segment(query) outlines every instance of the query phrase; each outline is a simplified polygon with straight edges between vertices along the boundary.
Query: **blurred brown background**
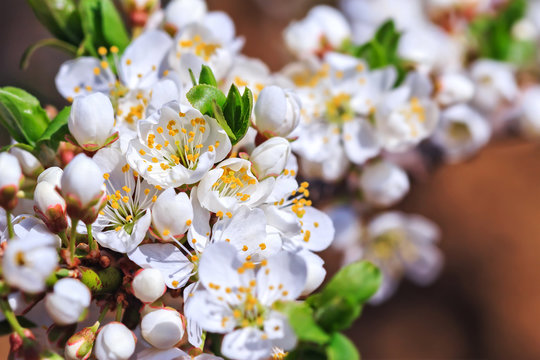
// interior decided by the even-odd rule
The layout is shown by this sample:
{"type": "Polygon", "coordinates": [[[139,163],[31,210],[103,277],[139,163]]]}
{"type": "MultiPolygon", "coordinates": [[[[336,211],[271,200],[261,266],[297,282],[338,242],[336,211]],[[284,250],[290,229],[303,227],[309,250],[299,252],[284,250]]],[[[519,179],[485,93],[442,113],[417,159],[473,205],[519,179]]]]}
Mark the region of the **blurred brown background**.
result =
{"type": "MultiPolygon", "coordinates": [[[[405,282],[391,301],[377,307],[367,307],[359,321],[348,333],[358,346],[364,358],[433,359],[466,358],[505,359],[540,359],[540,221],[540,147],[536,144],[517,139],[496,141],[470,162],[439,168],[427,182],[417,184],[401,206],[402,210],[422,214],[439,224],[443,232],[442,247],[446,257],[446,266],[440,279],[432,287],[420,288],[405,282]]],[[[19,70],[18,61],[25,48],[36,41],[49,36],[36,20],[24,0],[0,0],[0,47],[0,86],[10,85],[23,87],[40,98],[43,103],[63,104],[53,84],[60,63],[67,58],[59,51],[46,49],[37,52],[26,71],[19,70]]],[[[322,1],[298,0],[208,0],[210,9],[226,10],[236,22],[238,34],[246,37],[245,54],[263,59],[276,71],[290,59],[282,44],[281,31],[291,19],[303,17],[307,8],[322,1]]],[[[0,359],[7,358],[7,341],[0,342],[0,359]]],[[[329,269],[335,268],[338,259],[328,254],[329,269]]]]}

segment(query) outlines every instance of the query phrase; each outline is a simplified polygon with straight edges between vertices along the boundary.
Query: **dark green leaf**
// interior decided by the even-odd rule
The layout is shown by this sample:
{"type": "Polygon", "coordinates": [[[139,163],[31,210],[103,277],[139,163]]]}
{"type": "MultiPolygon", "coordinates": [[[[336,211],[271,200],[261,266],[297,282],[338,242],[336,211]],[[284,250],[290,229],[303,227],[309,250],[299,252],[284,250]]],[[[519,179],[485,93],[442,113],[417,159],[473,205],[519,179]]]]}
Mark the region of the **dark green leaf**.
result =
{"type": "MultiPolygon", "coordinates": [[[[0,321],[0,336],[10,335],[13,331],[8,321],[6,320],[2,320],[4,321],[0,321]]],[[[23,316],[17,316],[17,319],[22,327],[27,328],[35,328],[37,325],[23,316]]]]}
{"type": "Polygon", "coordinates": [[[212,86],[217,87],[217,82],[212,71],[209,66],[203,65],[202,66],[202,67],[199,78],[199,84],[206,84],[212,86]]]}
{"type": "Polygon", "coordinates": [[[67,42],[73,45],[77,45],[82,41],[83,35],[78,11],[74,1],[72,0],[27,0],[37,18],[50,32],[53,35],[60,40],[67,42]]]}
{"type": "Polygon", "coordinates": [[[71,107],[66,107],[61,111],[57,115],[51,122],[43,134],[40,138],[37,143],[38,149],[41,145],[45,145],[55,151],[57,150],[60,141],[64,140],[65,135],[69,133],[68,125],[68,121],[71,109],[71,107]]]}
{"type": "Polygon", "coordinates": [[[45,111],[40,105],[39,101],[33,96],[22,89],[11,87],[0,88],[0,122],[17,142],[30,145],[34,145],[36,140],[43,134],[49,123],[49,119],[45,111]]]}
{"type": "Polygon", "coordinates": [[[67,42],[52,38],[54,39],[44,39],[37,42],[27,48],[23,54],[20,63],[20,69],[26,69],[29,63],[31,57],[35,51],[42,47],[52,47],[66,52],[74,56],[77,54],[77,47],[67,42]]]}
{"type": "Polygon", "coordinates": [[[328,360],[359,360],[360,356],[354,344],[344,335],[339,333],[335,333],[332,337],[329,344],[327,346],[326,351],[328,360]]]}
{"type": "Polygon", "coordinates": [[[105,44],[105,41],[100,31],[101,26],[100,1],[98,0],[81,0],[79,3],[79,11],[81,18],[81,23],[84,35],[84,47],[87,52],[94,56],[98,56],[96,44],[105,44]]]}
{"type": "Polygon", "coordinates": [[[234,133],[229,126],[222,112],[221,106],[220,108],[217,103],[214,99],[212,102],[213,115],[216,120],[218,123],[224,130],[232,141],[236,140],[236,137],[234,133]]]}
{"type": "Polygon", "coordinates": [[[114,4],[111,0],[100,0],[101,8],[101,29],[105,40],[108,47],[115,45],[122,51],[130,44],[130,38],[121,17],[114,4]]]}
{"type": "Polygon", "coordinates": [[[299,340],[312,342],[319,344],[325,344],[330,340],[330,336],[322,329],[318,325],[314,320],[313,315],[313,310],[304,302],[288,302],[286,303],[282,303],[276,304],[276,309],[286,315],[287,315],[290,324],[299,340]]]}
{"type": "Polygon", "coordinates": [[[197,109],[202,113],[209,116],[213,117],[212,101],[215,100],[218,106],[222,108],[226,100],[225,96],[220,90],[215,87],[205,84],[201,84],[193,87],[189,90],[186,96],[191,105],[197,109]]]}

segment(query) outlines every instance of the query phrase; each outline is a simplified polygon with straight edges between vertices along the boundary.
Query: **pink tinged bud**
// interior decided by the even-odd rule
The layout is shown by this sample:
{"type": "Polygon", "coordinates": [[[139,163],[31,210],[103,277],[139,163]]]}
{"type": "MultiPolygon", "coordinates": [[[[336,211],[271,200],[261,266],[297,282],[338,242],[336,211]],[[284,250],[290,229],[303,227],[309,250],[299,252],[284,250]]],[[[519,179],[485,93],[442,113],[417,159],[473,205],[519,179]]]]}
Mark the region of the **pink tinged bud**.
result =
{"type": "Polygon", "coordinates": [[[55,323],[61,325],[66,325],[78,322],[86,313],[91,300],[91,294],[89,289],[81,281],[71,278],[65,278],[58,281],[54,286],[54,291],[46,295],[45,302],[45,306],[48,313],[55,323]]]}
{"type": "Polygon", "coordinates": [[[107,145],[113,135],[114,119],[114,111],[111,103],[108,97],[103,94],[98,92],[89,95],[76,97],[73,103],[68,123],[69,130],[72,135],[80,146],[89,151],[95,151],[100,148],[107,145]]]}
{"type": "Polygon", "coordinates": [[[287,136],[299,125],[300,117],[301,103],[297,95],[293,92],[284,90],[277,86],[266,86],[260,93],[254,109],[255,117],[255,124],[257,129],[263,134],[267,136],[287,136]]]}
{"type": "Polygon", "coordinates": [[[91,327],[87,327],[78,332],[71,337],[70,337],[65,346],[65,350],[64,354],[67,360],[85,360],[89,358],[91,354],[94,344],[96,337],[96,333],[100,324],[97,322],[91,327]]]}
{"type": "Polygon", "coordinates": [[[16,157],[8,153],[4,152],[0,154],[0,206],[7,210],[13,210],[17,204],[18,200],[16,195],[19,190],[19,185],[22,178],[22,170],[16,157]]]}
{"type": "Polygon", "coordinates": [[[284,170],[291,153],[290,143],[285,139],[281,137],[273,137],[255,148],[250,157],[250,161],[252,162],[254,171],[259,179],[263,179],[269,176],[279,176],[284,170]]]}
{"type": "Polygon", "coordinates": [[[34,197],[35,205],[34,209],[36,213],[43,221],[51,232],[56,233],[63,231],[67,228],[66,205],[65,201],[56,190],[54,185],[48,182],[44,181],[38,183],[34,192],[34,197]]]}
{"type": "Polygon", "coordinates": [[[168,349],[173,347],[182,340],[185,330],[185,325],[180,315],[176,310],[168,308],[165,308],[153,311],[144,316],[141,322],[141,333],[144,339],[153,346],[159,349],[168,349]]]}
{"type": "Polygon", "coordinates": [[[94,355],[99,360],[126,360],[130,358],[135,351],[136,339],[134,333],[121,323],[117,322],[113,322],[104,326],[98,333],[94,346],[94,355]]]}
{"type": "Polygon", "coordinates": [[[64,170],[61,180],[61,191],[63,196],[66,201],[67,212],[70,217],[80,219],[86,223],[93,222],[97,216],[98,212],[105,204],[104,189],[105,189],[104,182],[103,173],[95,162],[87,156],[83,154],[79,154],[68,164],[64,170]]]}
{"type": "Polygon", "coordinates": [[[132,283],[132,287],[133,293],[141,302],[146,303],[152,303],[161,297],[165,293],[166,289],[166,285],[162,275],[160,271],[156,269],[143,269],[138,272],[135,276],[132,283]]]}

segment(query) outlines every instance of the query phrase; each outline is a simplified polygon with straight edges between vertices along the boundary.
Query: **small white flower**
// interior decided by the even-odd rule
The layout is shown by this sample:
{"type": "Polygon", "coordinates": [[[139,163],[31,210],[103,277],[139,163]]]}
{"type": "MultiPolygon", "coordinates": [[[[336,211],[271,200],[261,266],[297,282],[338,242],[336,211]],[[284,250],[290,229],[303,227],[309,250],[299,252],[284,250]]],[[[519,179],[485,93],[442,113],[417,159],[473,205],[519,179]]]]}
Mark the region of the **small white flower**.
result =
{"type": "Polygon", "coordinates": [[[480,110],[487,112],[491,112],[499,108],[503,101],[509,102],[514,100],[518,94],[518,88],[514,74],[514,69],[507,63],[484,59],[480,59],[473,63],[470,70],[471,77],[475,83],[476,87],[476,91],[474,99],[474,103],[478,106],[480,110]]]}
{"type": "Polygon", "coordinates": [[[224,91],[229,89],[232,84],[236,85],[241,94],[244,92],[246,87],[252,91],[254,99],[257,101],[263,88],[271,81],[271,75],[270,70],[266,64],[260,60],[255,58],[250,58],[242,55],[238,55],[235,60],[224,81],[221,87],[224,91]]]}
{"type": "Polygon", "coordinates": [[[491,135],[491,127],[487,120],[481,115],[468,105],[460,104],[445,109],[441,114],[440,126],[434,134],[431,139],[435,144],[441,147],[447,160],[451,162],[455,162],[460,161],[474,154],[480,149],[487,144],[491,135]]]}
{"type": "Polygon", "coordinates": [[[156,269],[142,269],[135,274],[132,283],[133,294],[140,300],[145,303],[152,303],[161,297],[166,292],[166,284],[160,271],[156,269]]]}
{"type": "Polygon", "coordinates": [[[397,203],[406,195],[410,188],[409,180],[405,171],[398,166],[389,161],[381,160],[365,166],[360,177],[360,187],[364,196],[368,202],[376,206],[383,207],[388,207],[397,203]]]}
{"type": "Polygon", "coordinates": [[[254,110],[255,118],[254,123],[258,130],[267,136],[281,136],[286,137],[299,125],[300,118],[301,103],[299,97],[293,92],[273,85],[263,88],[258,97],[254,110]]]}
{"type": "Polygon", "coordinates": [[[14,155],[18,160],[22,171],[24,175],[35,178],[43,169],[43,167],[38,159],[33,155],[29,152],[19,148],[14,147],[10,149],[10,153],[14,155]]]}
{"type": "Polygon", "coordinates": [[[21,224],[14,225],[15,237],[9,241],[3,257],[3,274],[7,283],[27,293],[38,293],[45,290],[45,281],[48,277],[56,268],[58,264],[58,256],[56,248],[58,246],[59,238],[49,232],[43,223],[36,219],[28,218],[22,219],[21,224]]]}
{"type": "Polygon", "coordinates": [[[540,86],[536,86],[527,90],[523,95],[521,106],[522,113],[519,120],[522,132],[527,136],[532,137],[538,137],[540,134],[540,86]]]}
{"type": "Polygon", "coordinates": [[[190,23],[199,21],[204,17],[207,12],[207,6],[205,0],[174,0],[169,3],[165,9],[165,19],[166,27],[174,27],[174,30],[177,31],[183,28],[190,23]]]}
{"type": "Polygon", "coordinates": [[[61,184],[61,180],[63,172],[61,168],[54,166],[44,170],[37,178],[37,182],[47,182],[55,186],[56,187],[60,188],[61,184]]]}
{"type": "Polygon", "coordinates": [[[73,324],[81,320],[85,315],[91,300],[91,294],[89,289],[81,281],[70,278],[65,278],[56,282],[52,293],[47,294],[45,301],[45,306],[49,315],[57,325],[66,325],[73,324]]]}
{"type": "Polygon", "coordinates": [[[68,215],[73,218],[81,219],[86,223],[92,223],[98,215],[98,213],[105,201],[104,192],[105,194],[105,186],[102,171],[94,161],[84,154],[79,154],[68,164],[64,170],[61,180],[61,191],[63,196],[66,201],[68,215]]]}
{"type": "Polygon", "coordinates": [[[69,130],[79,145],[84,149],[88,151],[95,151],[102,147],[106,146],[117,139],[118,133],[113,133],[114,121],[114,111],[111,103],[108,97],[101,93],[96,93],[88,95],[77,96],[74,100],[72,105],[68,123],[69,130]]]}
{"type": "Polygon", "coordinates": [[[436,96],[437,100],[441,105],[446,106],[452,105],[458,103],[464,103],[469,101],[473,98],[475,91],[474,83],[465,75],[455,72],[448,72],[441,75],[438,79],[438,87],[436,96]]]}
{"type": "Polygon", "coordinates": [[[256,147],[250,155],[250,160],[253,166],[252,169],[258,179],[263,179],[269,176],[278,177],[284,170],[291,152],[289,141],[281,137],[273,137],[256,147]]]}
{"type": "Polygon", "coordinates": [[[201,206],[213,212],[223,214],[235,212],[241,205],[245,205],[249,207],[254,207],[262,203],[271,192],[274,184],[274,178],[270,177],[260,181],[254,176],[251,170],[252,163],[247,160],[238,158],[230,158],[223,161],[214,169],[208,172],[206,176],[200,182],[197,193],[201,206]]]}
{"type": "Polygon", "coordinates": [[[113,322],[106,325],[99,330],[94,346],[94,354],[98,360],[126,360],[130,358],[135,351],[136,339],[135,335],[124,324],[117,322],[113,322]]]}
{"type": "Polygon", "coordinates": [[[149,313],[142,318],[141,325],[141,334],[146,341],[156,348],[164,350],[172,348],[183,338],[185,326],[180,314],[175,310],[171,308],[163,308],[149,313]]]}
{"type": "Polygon", "coordinates": [[[231,143],[226,133],[217,123],[215,119],[203,115],[195,109],[189,109],[186,113],[181,112],[178,104],[170,103],[163,107],[159,112],[147,119],[139,122],[138,138],[131,141],[126,155],[128,163],[151,184],[167,187],[176,187],[186,184],[192,184],[200,180],[216,162],[220,161],[227,155],[231,148],[231,143]]]}
{"type": "Polygon", "coordinates": [[[199,278],[205,288],[196,291],[185,309],[186,316],[197,322],[199,326],[210,332],[225,333],[221,350],[225,356],[237,359],[265,359],[271,356],[273,345],[289,351],[296,343],[296,338],[285,317],[271,308],[276,301],[287,301],[296,299],[303,290],[306,280],[306,265],[300,257],[287,252],[281,252],[267,259],[256,273],[252,270],[255,265],[251,262],[242,262],[237,256],[237,249],[226,243],[216,243],[207,248],[199,263],[199,278]]]}
{"type": "Polygon", "coordinates": [[[152,212],[152,222],[154,231],[163,239],[168,239],[182,236],[187,231],[193,220],[193,210],[188,196],[183,192],[176,194],[173,188],[169,188],[160,194],[154,204],[152,212]]]}

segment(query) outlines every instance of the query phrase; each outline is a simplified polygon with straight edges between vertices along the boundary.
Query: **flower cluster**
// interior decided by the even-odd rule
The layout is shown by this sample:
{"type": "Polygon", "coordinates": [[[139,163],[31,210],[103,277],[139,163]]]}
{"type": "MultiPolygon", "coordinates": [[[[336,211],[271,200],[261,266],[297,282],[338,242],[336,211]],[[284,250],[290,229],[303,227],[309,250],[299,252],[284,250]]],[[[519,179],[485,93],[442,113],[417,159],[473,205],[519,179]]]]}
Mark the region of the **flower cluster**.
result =
{"type": "Polygon", "coordinates": [[[75,57],[61,65],[55,80],[58,91],[70,105],[61,110],[41,107],[38,100],[19,88],[0,88],[0,121],[14,140],[0,155],[0,252],[2,267],[0,282],[0,308],[12,329],[11,350],[17,358],[76,359],[120,360],[125,359],[284,359],[287,355],[359,358],[350,341],[341,333],[358,315],[365,302],[379,303],[393,294],[404,275],[422,286],[435,280],[442,266],[438,228],[425,218],[388,209],[402,200],[411,187],[410,176],[419,176],[442,160],[453,162],[467,159],[485,145],[493,134],[516,128],[531,136],[540,133],[537,84],[526,78],[527,45],[540,37],[537,24],[516,1],[496,8],[487,1],[428,1],[426,7],[414,7],[421,3],[351,0],[341,1],[343,11],[320,5],[284,30],[284,43],[298,59],[274,74],[262,62],[242,55],[243,38],[236,36],[234,23],[225,13],[208,10],[204,0],[173,0],[163,9],[157,0],[125,0],[121,2],[132,27],[130,36],[111,0],[81,0],[78,6],[67,0],[65,9],[53,9],[38,1],[30,2],[38,17],[56,38],[56,46],[72,52],[75,57]],[[489,44],[463,41],[510,24],[507,48],[522,47],[519,60],[489,44]],[[332,245],[343,252],[343,268],[319,293],[314,293],[325,280],[324,260],[317,254],[332,245]]]}

